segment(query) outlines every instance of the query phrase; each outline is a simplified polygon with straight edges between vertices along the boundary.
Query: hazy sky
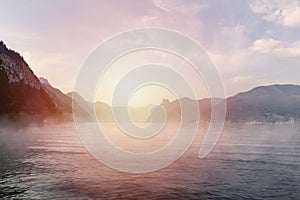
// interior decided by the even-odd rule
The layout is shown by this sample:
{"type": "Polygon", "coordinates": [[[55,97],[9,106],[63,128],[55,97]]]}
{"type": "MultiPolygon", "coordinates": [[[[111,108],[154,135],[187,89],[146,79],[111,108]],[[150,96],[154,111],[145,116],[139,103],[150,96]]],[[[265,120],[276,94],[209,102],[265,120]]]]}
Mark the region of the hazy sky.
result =
{"type": "Polygon", "coordinates": [[[88,0],[84,1],[76,0],[34,0],[30,1],[20,0],[0,0],[0,39],[4,41],[8,47],[19,51],[25,58],[36,75],[46,77],[52,85],[66,92],[73,90],[74,84],[81,65],[93,49],[104,40],[117,33],[139,27],[161,27],[170,28],[181,32],[191,37],[200,43],[207,51],[222,75],[227,96],[235,94],[240,91],[244,91],[259,85],[264,85],[276,83],[285,83],[300,84],[300,0],[258,0],[248,1],[226,0],[108,0],[104,1],[98,0],[88,0]]]}

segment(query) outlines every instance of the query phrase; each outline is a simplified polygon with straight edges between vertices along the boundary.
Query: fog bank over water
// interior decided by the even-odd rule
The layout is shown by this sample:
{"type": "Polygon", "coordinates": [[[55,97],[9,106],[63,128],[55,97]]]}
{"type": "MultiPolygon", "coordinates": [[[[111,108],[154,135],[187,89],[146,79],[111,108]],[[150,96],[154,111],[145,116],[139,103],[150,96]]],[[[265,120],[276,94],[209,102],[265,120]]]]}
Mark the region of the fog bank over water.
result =
{"type": "MultiPolygon", "coordinates": [[[[43,128],[36,125],[30,127],[26,127],[22,126],[18,127],[19,125],[15,123],[8,123],[6,120],[4,125],[3,120],[0,126],[0,160],[5,159],[11,156],[13,157],[16,156],[21,156],[26,153],[26,148],[29,146],[41,136],[37,130],[41,128],[43,128]]],[[[5,163],[1,166],[5,165],[5,163]]]]}

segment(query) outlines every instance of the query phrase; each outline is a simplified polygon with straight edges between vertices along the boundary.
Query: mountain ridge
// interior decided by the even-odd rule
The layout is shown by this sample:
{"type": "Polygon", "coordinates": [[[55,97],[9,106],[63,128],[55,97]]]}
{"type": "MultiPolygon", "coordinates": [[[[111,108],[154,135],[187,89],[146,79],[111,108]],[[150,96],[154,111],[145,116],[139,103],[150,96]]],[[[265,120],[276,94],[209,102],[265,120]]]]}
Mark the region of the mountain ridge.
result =
{"type": "MultiPolygon", "coordinates": [[[[24,59],[20,54],[7,48],[5,44],[1,40],[0,45],[0,101],[1,105],[0,110],[0,116],[7,115],[12,116],[21,114],[30,115],[35,115],[42,119],[46,118],[50,116],[63,118],[67,120],[72,120],[72,115],[74,112],[74,104],[76,109],[75,112],[85,120],[95,120],[93,116],[93,111],[95,107],[97,117],[102,121],[113,121],[114,117],[112,111],[123,113],[128,110],[133,114],[133,118],[143,121],[149,121],[145,116],[149,110],[149,106],[138,108],[116,107],[112,108],[104,102],[88,102],[75,92],[65,94],[58,89],[52,86],[47,79],[42,77],[37,78],[24,59]]],[[[226,121],[236,122],[255,121],[266,121],[270,122],[295,120],[300,118],[300,85],[288,84],[275,84],[255,87],[249,90],[224,99],[216,98],[207,98],[199,100],[195,100],[185,97],[171,102],[165,98],[160,105],[155,105],[156,109],[160,107],[166,110],[169,119],[174,120],[181,119],[180,104],[185,105],[188,109],[187,113],[191,113],[191,116],[187,115],[187,121],[191,120],[210,121],[211,115],[211,104],[213,100],[217,107],[226,101],[227,106],[226,121]],[[188,106],[196,102],[199,107],[200,119],[196,116],[192,116],[194,112],[194,107],[188,106]]],[[[151,112],[155,116],[155,109],[151,112]]]]}
{"type": "Polygon", "coordinates": [[[49,116],[53,116],[58,117],[61,113],[56,109],[53,101],[42,87],[39,80],[35,75],[23,58],[20,54],[12,50],[7,48],[3,41],[0,41],[0,106],[0,116],[8,116],[9,118],[16,119],[21,118],[30,117],[34,116],[35,119],[43,119],[49,116]]]}

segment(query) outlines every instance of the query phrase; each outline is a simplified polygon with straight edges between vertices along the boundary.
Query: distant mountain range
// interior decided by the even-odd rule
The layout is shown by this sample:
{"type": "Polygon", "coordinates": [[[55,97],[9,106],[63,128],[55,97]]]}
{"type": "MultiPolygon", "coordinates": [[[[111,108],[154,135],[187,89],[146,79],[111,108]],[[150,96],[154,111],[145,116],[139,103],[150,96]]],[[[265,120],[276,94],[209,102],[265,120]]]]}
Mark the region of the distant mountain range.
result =
{"type": "MultiPolygon", "coordinates": [[[[112,108],[108,105],[102,102],[91,103],[86,101],[78,94],[74,92],[66,94],[62,93],[59,89],[52,87],[46,78],[37,78],[23,58],[20,54],[7,48],[1,40],[0,45],[0,116],[6,116],[13,119],[28,117],[35,120],[43,120],[48,118],[72,120],[72,112],[74,112],[84,120],[95,120],[92,113],[94,108],[96,109],[96,114],[100,121],[113,121],[112,108]],[[76,110],[72,110],[72,102],[74,102],[76,110]]],[[[295,121],[300,118],[300,86],[296,85],[272,85],[257,87],[249,91],[240,93],[226,99],[209,99],[195,100],[184,98],[170,102],[169,100],[165,100],[157,107],[152,110],[152,120],[156,120],[159,107],[164,108],[167,114],[168,119],[173,120],[179,120],[181,116],[180,105],[185,105],[191,115],[182,120],[195,120],[193,107],[187,106],[195,102],[199,105],[200,121],[210,121],[211,113],[211,102],[214,101],[217,105],[226,101],[227,109],[226,120],[234,122],[279,122],[295,121]]],[[[137,121],[149,121],[150,119],[147,114],[150,106],[139,108],[129,108],[132,117],[137,121]]],[[[128,107],[115,107],[114,109],[116,113],[124,113],[128,111],[128,107]]]]}
{"type": "MultiPolygon", "coordinates": [[[[226,121],[237,122],[293,122],[300,119],[300,86],[296,85],[271,85],[269,86],[263,86],[257,87],[249,91],[240,93],[226,99],[208,99],[198,100],[197,102],[199,106],[200,121],[210,121],[211,113],[211,101],[216,101],[216,107],[224,101],[226,101],[226,121]]],[[[171,118],[177,119],[181,116],[179,104],[185,105],[190,104],[190,101],[196,101],[189,99],[182,99],[171,102],[166,102],[161,104],[166,110],[168,114],[171,118]]],[[[193,116],[190,117],[192,120],[193,116]]]]}
{"type": "Polygon", "coordinates": [[[227,99],[227,120],[234,121],[267,121],[271,122],[282,121],[292,121],[300,118],[300,86],[296,85],[273,85],[269,86],[263,86],[257,87],[247,92],[240,93],[234,96],[227,99]]]}

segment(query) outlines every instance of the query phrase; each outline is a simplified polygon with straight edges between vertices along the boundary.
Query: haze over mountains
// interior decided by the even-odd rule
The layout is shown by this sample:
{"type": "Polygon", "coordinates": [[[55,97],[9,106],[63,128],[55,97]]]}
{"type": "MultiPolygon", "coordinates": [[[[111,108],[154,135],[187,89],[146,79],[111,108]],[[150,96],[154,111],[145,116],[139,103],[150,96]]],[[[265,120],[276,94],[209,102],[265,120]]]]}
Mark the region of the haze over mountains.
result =
{"type": "MultiPolygon", "coordinates": [[[[97,118],[101,121],[113,121],[112,108],[106,104],[102,102],[91,103],[86,101],[78,94],[73,92],[66,94],[62,93],[59,89],[52,87],[45,78],[37,78],[23,58],[20,54],[7,48],[1,40],[0,48],[0,116],[7,116],[12,119],[16,119],[26,117],[43,120],[47,118],[56,118],[68,120],[72,120],[72,97],[76,108],[75,112],[85,120],[95,120],[91,114],[95,106],[97,118]]],[[[277,122],[280,121],[295,121],[300,118],[300,86],[296,85],[273,85],[269,86],[260,86],[249,91],[240,93],[232,97],[226,99],[209,99],[197,100],[200,110],[200,121],[210,121],[211,105],[211,101],[220,102],[226,101],[227,105],[227,111],[226,120],[234,122],[257,121],[277,122]]],[[[181,113],[179,104],[190,105],[193,100],[185,98],[171,102],[164,100],[159,106],[165,109],[169,119],[176,120],[180,119],[181,113]]],[[[146,107],[140,108],[129,108],[130,112],[135,120],[143,122],[149,121],[148,112],[150,107],[146,107]]],[[[128,110],[127,106],[114,108],[117,113],[123,113],[128,110]]],[[[193,113],[196,113],[190,108],[191,117],[184,120],[190,121],[194,119],[193,113]]],[[[151,111],[154,122],[155,120],[156,108],[151,111]]]]}

